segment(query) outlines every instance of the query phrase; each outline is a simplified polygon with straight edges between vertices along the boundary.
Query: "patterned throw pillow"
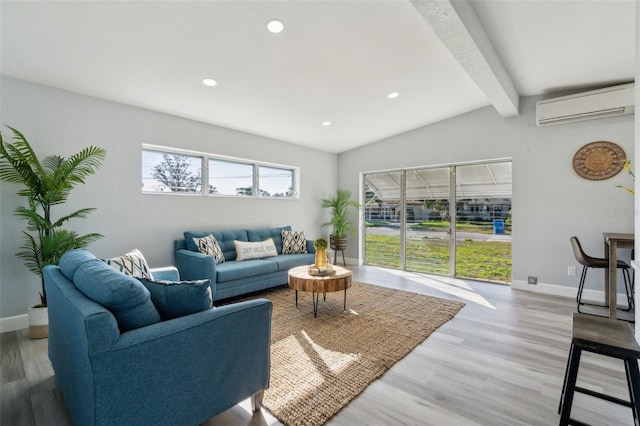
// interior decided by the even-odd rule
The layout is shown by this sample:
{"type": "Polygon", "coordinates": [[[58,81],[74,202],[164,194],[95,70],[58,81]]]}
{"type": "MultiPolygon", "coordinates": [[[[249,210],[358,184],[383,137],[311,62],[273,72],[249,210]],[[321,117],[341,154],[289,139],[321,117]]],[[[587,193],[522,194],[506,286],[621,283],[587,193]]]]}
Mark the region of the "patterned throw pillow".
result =
{"type": "Polygon", "coordinates": [[[193,240],[196,245],[201,253],[208,255],[213,257],[216,264],[225,262],[225,258],[221,248],[216,238],[211,234],[207,236],[202,238],[193,238],[193,240]]]}
{"type": "Polygon", "coordinates": [[[135,249],[124,255],[109,259],[103,259],[104,261],[115,269],[127,275],[137,278],[144,278],[153,279],[150,269],[143,255],[138,249],[135,249]]]}
{"type": "Polygon", "coordinates": [[[293,231],[283,230],[281,231],[283,243],[282,255],[283,254],[304,253],[308,253],[306,243],[306,239],[304,231],[293,231]]]}

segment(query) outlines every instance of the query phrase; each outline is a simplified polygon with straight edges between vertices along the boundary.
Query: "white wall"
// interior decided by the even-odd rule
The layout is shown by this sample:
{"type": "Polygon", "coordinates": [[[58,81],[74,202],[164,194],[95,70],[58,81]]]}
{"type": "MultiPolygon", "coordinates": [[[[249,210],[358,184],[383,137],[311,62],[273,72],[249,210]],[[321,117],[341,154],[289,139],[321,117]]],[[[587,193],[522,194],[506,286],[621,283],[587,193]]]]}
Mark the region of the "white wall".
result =
{"type": "MultiPolygon", "coordinates": [[[[100,232],[106,237],[89,248],[99,257],[111,257],[134,248],[140,248],[153,266],[173,264],[172,241],[186,230],[289,225],[306,231],[310,239],[327,233],[319,227],[327,215],[319,206],[321,199],[333,194],[336,186],[359,194],[359,173],[384,169],[443,164],[508,157],[513,158],[513,284],[522,284],[528,275],[538,275],[540,285],[532,290],[548,290],[545,284],[564,286],[565,290],[576,289],[578,278],[566,276],[567,265],[576,265],[568,241],[569,236],[578,235],[589,253],[596,255],[603,252],[601,232],[633,232],[633,197],[613,185],[619,183],[632,186],[631,178],[624,173],[603,182],[586,181],[572,171],[571,160],[576,150],[590,141],[607,140],[620,144],[631,159],[634,154],[634,117],[630,116],[541,128],[535,126],[535,98],[522,98],[520,118],[503,119],[490,107],[390,138],[337,156],[262,137],[3,77],[1,83],[2,123],[22,130],[40,155],[59,154],[67,156],[90,144],[107,149],[107,159],[103,167],[72,195],[68,208],[95,207],[99,209],[86,220],[75,222],[78,232],[100,232]],[[301,201],[141,195],[139,187],[142,143],[151,143],[301,167],[301,201]]],[[[27,306],[37,302],[38,281],[14,255],[21,239],[24,223],[13,217],[13,209],[24,201],[16,196],[14,186],[0,182],[0,318],[26,313],[27,306]]],[[[598,288],[602,279],[601,272],[591,272],[587,288],[598,288]]],[[[358,258],[358,248],[353,237],[346,253],[348,257],[358,258]]],[[[8,128],[2,127],[3,137],[9,136],[8,128]]]]}
{"type": "MultiPolygon", "coordinates": [[[[40,156],[55,154],[68,156],[91,144],[107,149],[107,159],[96,175],[89,177],[87,184],[75,189],[64,212],[90,206],[98,209],[86,219],[72,222],[79,233],[98,232],[106,237],[88,248],[99,257],[112,257],[138,247],[152,267],[173,264],[172,240],[180,238],[184,230],[210,230],[291,225],[295,230],[304,230],[308,238],[315,238],[327,232],[318,225],[326,221],[326,213],[320,207],[321,199],[333,194],[337,185],[337,156],[271,139],[59,90],[18,80],[2,77],[2,123],[22,131],[40,156]],[[298,167],[301,171],[301,200],[290,200],[148,195],[141,195],[141,143],[150,143],[298,167]]],[[[39,281],[14,254],[22,243],[21,231],[26,224],[13,216],[14,208],[25,201],[15,195],[17,186],[0,182],[0,317],[7,317],[26,313],[28,306],[38,302],[39,281]]],[[[2,127],[3,138],[10,137],[10,130],[2,127]]]]}
{"type": "MultiPolygon", "coordinates": [[[[633,196],[614,186],[618,183],[633,186],[632,178],[623,172],[613,178],[599,182],[582,179],[571,169],[574,152],[587,143],[600,140],[612,141],[622,146],[629,158],[634,158],[633,116],[620,117],[540,128],[535,126],[535,103],[539,98],[521,98],[520,117],[502,119],[491,106],[341,154],[338,158],[339,187],[359,193],[359,175],[363,171],[433,165],[511,157],[513,162],[513,281],[515,286],[525,286],[527,276],[538,276],[539,286],[527,286],[530,290],[571,294],[567,287],[555,288],[546,284],[577,288],[578,277],[567,276],[567,265],[577,265],[570,247],[569,236],[576,235],[580,238],[586,251],[594,255],[603,255],[602,232],[633,232],[633,196]]],[[[589,274],[587,288],[601,288],[603,277],[601,270],[589,274]]],[[[358,257],[358,248],[352,243],[347,253],[348,257],[358,257]]]]}

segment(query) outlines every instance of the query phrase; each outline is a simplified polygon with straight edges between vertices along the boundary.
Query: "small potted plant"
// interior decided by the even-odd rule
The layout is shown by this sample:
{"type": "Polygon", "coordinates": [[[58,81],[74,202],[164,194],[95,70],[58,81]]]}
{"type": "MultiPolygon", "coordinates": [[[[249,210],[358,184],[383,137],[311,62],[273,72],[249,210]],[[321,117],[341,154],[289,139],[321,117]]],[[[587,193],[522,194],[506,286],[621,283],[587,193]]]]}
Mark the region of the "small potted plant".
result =
{"type": "Polygon", "coordinates": [[[52,215],[52,207],[61,205],[66,202],[71,191],[77,184],[84,183],[87,176],[94,174],[106,156],[105,149],[90,146],[67,159],[55,155],[39,160],[26,138],[16,129],[9,127],[13,133],[13,144],[4,142],[0,132],[0,180],[22,185],[17,194],[26,198],[28,205],[16,207],[15,214],[28,222],[24,233],[25,243],[15,255],[23,260],[28,269],[41,277],[41,303],[29,308],[29,333],[32,338],[48,337],[48,320],[47,301],[42,270],[46,265],[58,264],[60,258],[66,251],[84,247],[103,236],[94,232],[80,237],[76,232],[62,228],[70,219],[83,218],[94,209],[85,208],[54,219],[52,215]]]}
{"type": "Polygon", "coordinates": [[[349,218],[349,209],[353,207],[357,208],[361,207],[359,203],[351,199],[351,192],[347,190],[338,189],[335,196],[322,200],[322,207],[330,209],[330,220],[321,226],[331,226],[333,231],[330,237],[330,248],[333,250],[344,250],[347,245],[347,234],[354,234],[353,225],[349,218]]]}
{"type": "Polygon", "coordinates": [[[316,251],[315,256],[315,267],[320,271],[329,269],[328,262],[328,255],[327,251],[328,243],[325,238],[319,237],[314,242],[314,247],[316,251]]]}

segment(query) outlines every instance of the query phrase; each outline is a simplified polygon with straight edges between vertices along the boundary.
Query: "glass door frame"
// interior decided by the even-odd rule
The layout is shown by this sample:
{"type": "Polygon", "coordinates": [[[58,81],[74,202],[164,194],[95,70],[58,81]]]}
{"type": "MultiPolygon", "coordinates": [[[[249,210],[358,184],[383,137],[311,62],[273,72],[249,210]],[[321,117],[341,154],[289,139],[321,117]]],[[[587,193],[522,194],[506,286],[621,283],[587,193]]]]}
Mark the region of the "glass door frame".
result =
{"type": "Polygon", "coordinates": [[[360,192],[359,196],[361,205],[360,224],[359,253],[365,265],[366,255],[366,211],[365,200],[367,175],[386,173],[400,173],[401,180],[400,191],[400,199],[398,204],[400,209],[400,270],[406,271],[406,236],[407,214],[406,208],[407,204],[406,195],[406,173],[409,171],[448,168],[449,174],[449,266],[449,274],[446,276],[456,277],[456,235],[457,213],[457,191],[456,168],[463,166],[490,164],[506,162],[512,163],[512,157],[494,159],[436,165],[432,166],[424,166],[364,172],[360,172],[360,192]]]}
{"type": "Polygon", "coordinates": [[[456,189],[456,165],[449,165],[449,218],[450,216],[449,225],[449,233],[450,237],[449,242],[449,276],[454,277],[456,276],[456,238],[457,220],[456,189]]]}

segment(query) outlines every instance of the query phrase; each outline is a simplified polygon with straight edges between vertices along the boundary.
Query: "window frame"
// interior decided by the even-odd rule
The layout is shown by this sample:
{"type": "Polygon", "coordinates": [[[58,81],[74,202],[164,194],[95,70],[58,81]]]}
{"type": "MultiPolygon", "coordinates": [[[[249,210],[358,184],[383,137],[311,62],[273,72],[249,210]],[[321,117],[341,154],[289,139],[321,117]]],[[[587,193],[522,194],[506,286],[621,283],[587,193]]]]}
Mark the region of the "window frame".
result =
{"type": "Polygon", "coordinates": [[[300,167],[253,160],[197,151],[143,143],[141,149],[141,193],[144,195],[166,195],[189,196],[202,196],[224,198],[263,199],[294,200],[300,200],[300,167]],[[143,175],[144,169],[143,159],[145,150],[160,154],[177,155],[200,158],[201,164],[201,180],[200,191],[195,192],[151,191],[145,191],[143,184],[146,177],[143,175]],[[209,160],[220,161],[248,165],[252,167],[252,180],[253,186],[251,195],[219,194],[209,193],[210,177],[209,160]],[[259,190],[260,179],[259,174],[260,167],[265,167],[275,169],[280,169],[291,172],[292,177],[291,181],[292,193],[290,197],[284,196],[279,197],[275,196],[268,196],[260,195],[259,190]]]}

